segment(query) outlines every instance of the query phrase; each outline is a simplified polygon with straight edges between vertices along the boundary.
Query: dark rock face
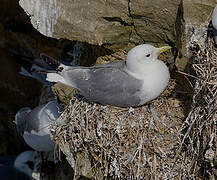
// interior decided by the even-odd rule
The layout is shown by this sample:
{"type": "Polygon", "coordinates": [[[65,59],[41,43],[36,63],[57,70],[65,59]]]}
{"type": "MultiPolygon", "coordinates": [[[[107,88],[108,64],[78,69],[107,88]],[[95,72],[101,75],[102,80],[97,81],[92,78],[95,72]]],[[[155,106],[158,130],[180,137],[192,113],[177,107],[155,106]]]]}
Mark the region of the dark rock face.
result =
{"type": "Polygon", "coordinates": [[[36,81],[30,78],[23,77],[19,74],[20,66],[16,58],[12,57],[10,51],[20,47],[22,47],[22,40],[25,41],[24,36],[20,39],[18,38],[21,34],[25,33],[31,29],[30,33],[35,31],[31,28],[31,24],[25,22],[28,22],[28,17],[24,14],[16,1],[8,1],[2,0],[1,5],[2,9],[0,13],[0,55],[1,53],[0,60],[0,100],[0,155],[9,154],[16,154],[20,152],[26,148],[22,139],[17,135],[15,127],[13,123],[14,118],[14,114],[20,107],[25,106],[34,106],[37,102],[37,97],[40,93],[41,85],[36,81]],[[11,148],[11,144],[13,144],[13,148],[11,148]]]}
{"type": "Polygon", "coordinates": [[[1,2],[0,21],[0,95],[0,133],[2,138],[0,138],[0,155],[5,154],[15,154],[22,151],[25,143],[17,136],[15,127],[13,123],[15,113],[16,113],[19,108],[27,106],[33,108],[38,105],[41,92],[42,84],[38,81],[32,78],[19,74],[21,66],[25,67],[26,69],[30,69],[30,63],[25,61],[22,57],[26,56],[33,60],[39,57],[40,53],[46,53],[52,57],[68,61],[74,60],[79,62],[75,62],[84,66],[93,65],[98,57],[112,52],[112,51],[96,45],[91,47],[88,43],[83,43],[64,39],[58,40],[49,38],[39,33],[32,25],[29,18],[19,5],[18,1],[9,0],[9,1],[4,0],[1,2]],[[10,148],[10,143],[16,140],[16,148],[10,148]],[[85,51],[81,50],[85,49],[85,51]]]}
{"type": "Polygon", "coordinates": [[[0,102],[7,106],[12,108],[15,110],[20,107],[25,106],[32,104],[33,106],[37,102],[33,99],[36,99],[40,95],[40,91],[41,85],[36,80],[26,77],[23,76],[19,74],[20,69],[20,65],[18,63],[14,62],[13,58],[6,53],[3,49],[0,49],[1,56],[0,77],[0,89],[1,95],[0,102]]]}
{"type": "Polygon", "coordinates": [[[38,104],[39,96],[41,92],[42,84],[34,79],[27,77],[23,76],[19,74],[21,66],[23,66],[28,69],[30,64],[25,62],[21,57],[24,56],[30,56],[31,58],[38,57],[40,52],[54,52],[54,46],[57,50],[55,41],[46,42],[48,38],[43,36],[34,29],[29,21],[28,17],[19,6],[17,1],[7,1],[3,0],[1,3],[0,20],[0,155],[11,154],[16,154],[28,148],[25,144],[22,138],[18,136],[13,122],[15,114],[19,108],[27,106],[34,107],[38,104]],[[10,147],[13,143],[13,148],[10,147]]]}

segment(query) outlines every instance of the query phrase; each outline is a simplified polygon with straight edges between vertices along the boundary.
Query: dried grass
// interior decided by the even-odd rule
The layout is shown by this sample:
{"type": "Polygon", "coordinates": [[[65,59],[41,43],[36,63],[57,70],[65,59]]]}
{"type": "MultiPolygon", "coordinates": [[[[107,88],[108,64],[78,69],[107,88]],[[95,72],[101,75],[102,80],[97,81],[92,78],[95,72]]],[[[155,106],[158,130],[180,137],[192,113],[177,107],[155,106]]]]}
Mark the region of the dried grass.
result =
{"type": "Polygon", "coordinates": [[[184,178],[193,177],[196,179],[199,175],[203,179],[207,178],[211,178],[217,177],[215,172],[217,167],[216,160],[217,151],[216,150],[216,117],[217,119],[216,113],[217,107],[216,109],[217,101],[216,103],[217,89],[217,52],[214,46],[213,38],[208,35],[206,30],[201,37],[196,39],[197,35],[195,34],[192,35],[192,39],[189,44],[190,50],[193,54],[194,57],[193,68],[196,74],[196,79],[194,89],[194,94],[192,98],[192,104],[191,109],[180,130],[180,147],[185,153],[185,155],[189,158],[183,162],[185,164],[182,175],[184,178]]]}

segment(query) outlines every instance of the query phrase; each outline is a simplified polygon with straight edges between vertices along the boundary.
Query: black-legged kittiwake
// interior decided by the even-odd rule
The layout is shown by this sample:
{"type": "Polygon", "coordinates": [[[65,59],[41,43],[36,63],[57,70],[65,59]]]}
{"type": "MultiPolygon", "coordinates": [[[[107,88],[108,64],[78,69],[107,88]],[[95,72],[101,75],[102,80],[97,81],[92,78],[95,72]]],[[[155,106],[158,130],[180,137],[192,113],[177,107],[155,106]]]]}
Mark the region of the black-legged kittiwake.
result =
{"type": "Polygon", "coordinates": [[[34,162],[35,164],[36,160],[37,157],[34,151],[25,151],[17,156],[16,158],[8,156],[9,157],[0,157],[0,179],[5,180],[28,180],[34,179],[32,177],[32,175],[34,167],[34,162]]]}
{"type": "Polygon", "coordinates": [[[215,41],[215,44],[217,44],[217,5],[216,5],[213,11],[212,18],[213,32],[214,37],[215,41]]]}
{"type": "Polygon", "coordinates": [[[38,106],[32,110],[28,107],[22,108],[18,111],[15,117],[15,123],[18,131],[23,137],[26,143],[32,148],[37,151],[52,151],[54,147],[54,142],[51,140],[50,135],[50,126],[56,122],[57,124],[57,120],[62,110],[61,105],[60,105],[55,101],[51,101],[47,103],[48,104],[38,106]]]}
{"type": "MultiPolygon", "coordinates": [[[[87,100],[99,103],[105,105],[111,105],[123,107],[138,106],[142,105],[156,98],[164,91],[168,84],[170,77],[169,71],[166,65],[161,61],[157,59],[158,55],[163,52],[171,48],[172,47],[166,46],[158,48],[148,44],[143,44],[135,47],[128,52],[126,59],[126,61],[118,61],[102,65],[91,67],[77,67],[67,66],[59,63],[57,67],[57,62],[54,62],[54,68],[56,65],[56,72],[47,72],[47,80],[51,82],[60,82],[64,84],[68,85],[79,90],[79,93],[84,96],[87,100]]],[[[51,66],[51,62],[48,64],[51,66]]]]}

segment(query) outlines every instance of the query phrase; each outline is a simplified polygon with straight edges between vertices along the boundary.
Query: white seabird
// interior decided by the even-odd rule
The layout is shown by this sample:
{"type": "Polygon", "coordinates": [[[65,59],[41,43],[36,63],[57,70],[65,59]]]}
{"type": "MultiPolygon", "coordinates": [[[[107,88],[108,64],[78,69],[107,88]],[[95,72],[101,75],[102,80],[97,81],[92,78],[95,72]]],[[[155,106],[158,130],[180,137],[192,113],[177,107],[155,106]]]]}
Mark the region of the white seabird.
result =
{"type": "Polygon", "coordinates": [[[50,135],[50,127],[54,122],[58,123],[57,119],[60,115],[60,113],[62,109],[60,105],[55,101],[51,101],[47,103],[48,104],[38,106],[32,110],[28,107],[22,108],[16,113],[15,119],[15,123],[18,131],[23,137],[26,143],[32,148],[37,151],[52,151],[54,148],[54,142],[51,140],[50,135]]]}
{"type": "Polygon", "coordinates": [[[33,171],[34,167],[34,163],[36,162],[36,155],[34,151],[26,151],[20,154],[15,158],[9,156],[7,157],[0,157],[0,178],[4,180],[13,180],[11,179],[17,180],[21,180],[19,179],[25,180],[29,180],[33,179],[32,176],[33,171]]]}
{"type": "MultiPolygon", "coordinates": [[[[79,93],[84,96],[87,100],[99,103],[105,105],[111,105],[123,107],[138,106],[142,105],[156,98],[164,91],[168,84],[170,77],[169,71],[166,65],[161,61],[157,59],[158,55],[163,52],[171,48],[172,47],[166,46],[158,48],[148,44],[143,44],[135,47],[129,51],[126,58],[126,62],[124,61],[118,61],[110,63],[104,65],[100,65],[92,67],[77,67],[67,66],[60,63],[58,67],[55,72],[50,72],[48,71],[46,79],[51,82],[60,82],[64,84],[68,85],[79,90],[79,93]]],[[[50,66],[52,62],[47,62],[50,66]]],[[[57,62],[53,62],[56,67],[57,62]]]]}
{"type": "Polygon", "coordinates": [[[212,18],[212,23],[214,30],[213,28],[213,33],[215,41],[215,44],[217,44],[217,5],[216,5],[213,11],[212,18]]]}

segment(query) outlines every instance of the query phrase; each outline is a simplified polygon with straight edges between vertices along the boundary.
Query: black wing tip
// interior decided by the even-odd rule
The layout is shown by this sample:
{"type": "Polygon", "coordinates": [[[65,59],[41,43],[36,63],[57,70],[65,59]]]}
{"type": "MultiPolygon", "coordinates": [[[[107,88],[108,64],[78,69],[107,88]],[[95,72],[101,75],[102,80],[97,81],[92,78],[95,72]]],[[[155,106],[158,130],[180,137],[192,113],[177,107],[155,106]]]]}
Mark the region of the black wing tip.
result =
{"type": "Polygon", "coordinates": [[[60,65],[61,65],[60,62],[57,61],[57,60],[50,56],[45,53],[41,53],[40,56],[41,59],[46,62],[49,66],[55,70],[58,70],[60,65]]]}
{"type": "Polygon", "coordinates": [[[59,72],[57,71],[59,70],[35,70],[32,72],[35,72],[41,74],[55,73],[59,72]]]}

